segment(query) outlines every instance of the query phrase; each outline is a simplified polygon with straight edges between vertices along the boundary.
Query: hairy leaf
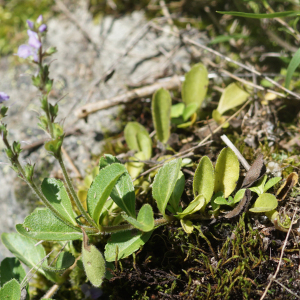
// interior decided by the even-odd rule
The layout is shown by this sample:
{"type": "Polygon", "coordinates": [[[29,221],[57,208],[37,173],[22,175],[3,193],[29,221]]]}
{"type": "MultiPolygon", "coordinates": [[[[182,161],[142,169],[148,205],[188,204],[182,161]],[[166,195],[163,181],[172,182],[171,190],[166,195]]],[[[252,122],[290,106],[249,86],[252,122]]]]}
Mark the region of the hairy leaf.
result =
{"type": "Polygon", "coordinates": [[[227,198],[234,190],[236,186],[239,176],[239,162],[237,157],[233,151],[229,148],[224,148],[220,153],[217,159],[215,170],[215,184],[214,191],[217,192],[221,191],[224,193],[224,197],[227,198]]]}
{"type": "Polygon", "coordinates": [[[144,232],[146,232],[150,231],[154,229],[154,217],[152,207],[148,204],[144,204],[140,210],[138,214],[138,215],[137,219],[131,217],[126,215],[127,214],[122,214],[122,217],[127,221],[138,229],[144,232]]]}
{"type": "Polygon", "coordinates": [[[63,272],[73,265],[75,261],[75,257],[69,252],[64,251],[60,253],[55,263],[47,266],[42,266],[43,270],[50,272],[61,273],[63,272]]]}
{"type": "Polygon", "coordinates": [[[203,195],[207,204],[209,203],[213,194],[214,189],[215,179],[214,169],[210,159],[206,156],[202,157],[198,165],[194,176],[193,185],[193,189],[194,197],[197,197],[199,195],[203,195]]]}
{"type": "Polygon", "coordinates": [[[169,200],[169,203],[175,213],[177,213],[179,208],[179,204],[182,194],[184,190],[185,184],[185,179],[184,175],[180,170],[178,177],[173,191],[169,200]]]}
{"type": "Polygon", "coordinates": [[[41,188],[44,195],[55,209],[67,220],[74,225],[78,225],[76,224],[74,211],[72,209],[72,205],[66,190],[62,181],[52,178],[45,178],[42,183],[41,188]]]}
{"type": "Polygon", "coordinates": [[[82,235],[78,227],[78,231],[77,231],[63,223],[57,218],[54,215],[49,209],[43,208],[36,208],[33,213],[25,218],[23,225],[21,224],[16,225],[17,231],[21,234],[28,237],[41,240],[49,240],[54,241],[63,240],[74,240],[81,239],[82,235]]]}
{"type": "Polygon", "coordinates": [[[21,294],[21,289],[20,285],[17,281],[16,279],[12,279],[3,286],[0,290],[0,299],[5,300],[20,300],[21,294]]]}
{"type": "Polygon", "coordinates": [[[88,192],[87,199],[87,204],[88,212],[97,224],[99,224],[99,218],[103,207],[113,188],[120,177],[120,176],[126,172],[126,168],[122,165],[118,163],[114,163],[100,170],[98,175],[95,178],[88,192]]]}
{"type": "Polygon", "coordinates": [[[274,210],[277,207],[278,203],[278,202],[275,196],[271,194],[267,193],[263,193],[265,194],[261,194],[257,199],[252,208],[248,209],[252,212],[258,213],[262,212],[266,212],[274,210]]]}
{"type": "Polygon", "coordinates": [[[192,103],[196,103],[197,104],[197,108],[200,108],[203,101],[206,95],[208,86],[208,73],[206,67],[201,63],[199,63],[194,65],[191,69],[185,76],[185,81],[183,82],[182,89],[182,99],[183,101],[187,106],[192,103]]]}
{"type": "Polygon", "coordinates": [[[115,261],[116,257],[119,260],[123,258],[127,257],[137,250],[148,241],[153,231],[148,232],[144,233],[140,232],[133,233],[132,231],[125,231],[112,234],[105,247],[105,251],[104,253],[106,261],[110,262],[115,261]]]}
{"type": "Polygon", "coordinates": [[[155,92],[152,99],[152,113],[153,121],[156,132],[157,137],[159,141],[166,144],[170,136],[170,126],[171,106],[172,102],[170,94],[166,89],[161,88],[155,92]]]}
{"type": "Polygon", "coordinates": [[[152,194],[154,199],[156,200],[159,211],[165,216],[165,209],[169,200],[171,196],[177,181],[181,166],[182,158],[174,160],[167,163],[165,163],[163,167],[159,170],[154,179],[152,190],[152,194]]]}
{"type": "Polygon", "coordinates": [[[26,273],[19,260],[15,257],[7,257],[2,260],[0,268],[0,286],[1,288],[4,284],[12,279],[16,279],[20,284],[26,275],[26,273]]]}

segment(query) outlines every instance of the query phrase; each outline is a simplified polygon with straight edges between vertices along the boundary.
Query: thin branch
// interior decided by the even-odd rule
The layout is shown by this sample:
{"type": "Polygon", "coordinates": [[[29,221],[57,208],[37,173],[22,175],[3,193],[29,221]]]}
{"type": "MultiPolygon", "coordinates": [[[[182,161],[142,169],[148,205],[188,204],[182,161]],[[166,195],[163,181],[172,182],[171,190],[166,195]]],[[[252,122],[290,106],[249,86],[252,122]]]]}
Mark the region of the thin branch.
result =
{"type": "Polygon", "coordinates": [[[94,112],[111,107],[124,103],[127,103],[131,101],[136,98],[145,97],[151,95],[160,88],[164,88],[170,90],[179,88],[182,85],[178,76],[172,76],[169,80],[165,81],[160,81],[150,85],[132,90],[125,93],[112,98],[92,103],[89,103],[81,107],[75,111],[75,115],[79,118],[83,118],[94,112]]]}
{"type": "Polygon", "coordinates": [[[235,153],[239,160],[246,170],[247,172],[250,169],[250,165],[240,152],[228,138],[226,135],[222,135],[221,138],[226,145],[235,153]]]}

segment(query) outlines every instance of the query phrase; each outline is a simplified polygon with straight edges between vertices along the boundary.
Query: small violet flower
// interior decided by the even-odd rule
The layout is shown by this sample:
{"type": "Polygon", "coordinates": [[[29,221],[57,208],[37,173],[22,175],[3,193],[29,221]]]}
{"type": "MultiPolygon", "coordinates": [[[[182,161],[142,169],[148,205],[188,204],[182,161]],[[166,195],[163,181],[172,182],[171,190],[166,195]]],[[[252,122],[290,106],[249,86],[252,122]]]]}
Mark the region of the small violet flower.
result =
{"type": "Polygon", "coordinates": [[[36,21],[37,23],[41,23],[43,20],[43,16],[41,15],[40,14],[36,21]]]}
{"type": "Polygon", "coordinates": [[[19,46],[17,54],[20,58],[24,58],[25,59],[31,56],[33,56],[33,60],[36,62],[38,62],[38,50],[28,45],[22,44],[24,45],[19,46]]]}
{"type": "Polygon", "coordinates": [[[27,23],[30,29],[33,29],[34,25],[34,23],[32,21],[28,20],[27,19],[27,23]]]}
{"type": "Polygon", "coordinates": [[[29,30],[27,30],[27,31],[29,38],[28,44],[32,47],[38,49],[41,47],[41,43],[38,38],[38,34],[36,32],[29,30]]]}
{"type": "Polygon", "coordinates": [[[41,33],[45,31],[47,28],[48,27],[44,24],[42,24],[39,28],[39,30],[41,33]]]}
{"type": "Polygon", "coordinates": [[[0,92],[0,103],[1,103],[5,101],[9,100],[10,97],[5,93],[4,92],[0,92]]]}

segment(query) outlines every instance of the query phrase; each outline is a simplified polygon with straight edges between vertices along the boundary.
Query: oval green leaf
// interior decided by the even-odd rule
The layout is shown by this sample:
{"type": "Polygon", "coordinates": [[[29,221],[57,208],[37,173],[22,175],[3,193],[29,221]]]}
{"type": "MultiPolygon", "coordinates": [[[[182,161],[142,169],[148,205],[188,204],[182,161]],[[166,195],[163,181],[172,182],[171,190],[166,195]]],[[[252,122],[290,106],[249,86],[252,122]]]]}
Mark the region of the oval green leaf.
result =
{"type": "Polygon", "coordinates": [[[21,289],[20,285],[17,281],[16,279],[12,279],[3,286],[0,290],[0,299],[5,300],[20,300],[21,294],[21,289]]]}
{"type": "Polygon", "coordinates": [[[152,194],[154,199],[156,200],[159,211],[165,216],[165,209],[169,200],[171,196],[177,181],[181,166],[182,158],[176,159],[164,164],[163,168],[160,168],[154,179],[152,190],[152,194]]]}
{"type": "Polygon", "coordinates": [[[140,232],[134,233],[131,231],[125,231],[112,234],[106,245],[104,254],[106,261],[111,262],[116,260],[116,258],[119,260],[123,258],[127,257],[137,250],[148,241],[153,231],[148,232],[144,233],[140,232]]]}
{"type": "Polygon", "coordinates": [[[172,102],[171,97],[169,91],[163,88],[161,88],[155,92],[152,98],[152,105],[151,103],[152,111],[152,116],[155,129],[158,140],[163,143],[167,143],[168,140],[170,136],[170,126],[171,106],[172,102]]]}
{"type": "Polygon", "coordinates": [[[249,96],[249,94],[243,90],[235,83],[231,83],[225,88],[223,92],[217,108],[217,110],[221,116],[222,114],[228,110],[232,109],[240,105],[246,101],[249,96]]]}
{"type": "Polygon", "coordinates": [[[277,207],[278,203],[278,202],[275,196],[271,194],[267,193],[263,193],[265,194],[260,195],[254,204],[252,208],[248,209],[252,212],[258,213],[263,212],[268,212],[273,210],[277,207]]]}
{"type": "Polygon", "coordinates": [[[208,73],[206,67],[201,63],[199,63],[194,65],[191,69],[185,76],[185,81],[183,82],[182,89],[182,99],[183,101],[186,105],[187,106],[192,103],[196,103],[197,104],[197,108],[200,108],[203,101],[206,95],[208,86],[208,73]]]}
{"type": "Polygon", "coordinates": [[[137,219],[131,217],[126,215],[127,214],[122,214],[122,217],[127,221],[138,229],[144,232],[146,232],[150,231],[154,229],[154,217],[152,207],[148,204],[144,204],[140,210],[138,214],[138,215],[137,219]]]}
{"type": "Polygon", "coordinates": [[[179,211],[179,204],[182,194],[184,190],[185,184],[185,179],[184,174],[180,171],[173,191],[169,200],[169,203],[175,213],[179,211]]]}
{"type": "Polygon", "coordinates": [[[78,225],[76,224],[74,211],[72,209],[72,205],[64,185],[62,181],[52,178],[45,178],[42,183],[41,188],[42,191],[44,195],[55,209],[67,220],[74,225],[78,225]]]}
{"type": "Polygon", "coordinates": [[[198,165],[194,176],[193,183],[193,189],[194,197],[197,197],[199,195],[203,195],[207,204],[209,203],[213,194],[214,188],[215,178],[214,169],[211,161],[207,156],[203,156],[205,157],[202,157],[198,165]]]}
{"type": "Polygon", "coordinates": [[[0,268],[0,286],[3,286],[4,284],[12,279],[16,279],[20,284],[26,275],[26,273],[24,269],[19,260],[15,257],[7,257],[2,260],[0,268]]]}
{"type": "Polygon", "coordinates": [[[113,188],[120,177],[122,175],[126,172],[126,168],[122,164],[114,163],[100,170],[98,175],[95,178],[88,192],[87,197],[87,204],[88,212],[97,224],[99,224],[99,219],[101,212],[106,200],[110,195],[113,188]]]}
{"type": "Polygon", "coordinates": [[[190,203],[186,209],[181,213],[178,213],[177,216],[181,219],[188,215],[190,215],[202,209],[205,205],[206,204],[205,199],[203,195],[199,195],[192,201],[190,203]]]}
{"type": "Polygon", "coordinates": [[[78,227],[78,231],[77,231],[63,223],[48,209],[43,208],[35,209],[33,213],[25,218],[23,225],[21,224],[16,225],[16,228],[19,233],[23,235],[34,239],[43,240],[55,241],[76,240],[81,239],[82,235],[78,227]]]}
{"type": "Polygon", "coordinates": [[[217,192],[222,191],[224,194],[224,198],[227,198],[234,190],[236,186],[237,182],[239,178],[239,162],[237,157],[233,151],[229,148],[224,148],[220,153],[217,160],[215,168],[215,184],[214,191],[217,192]]]}

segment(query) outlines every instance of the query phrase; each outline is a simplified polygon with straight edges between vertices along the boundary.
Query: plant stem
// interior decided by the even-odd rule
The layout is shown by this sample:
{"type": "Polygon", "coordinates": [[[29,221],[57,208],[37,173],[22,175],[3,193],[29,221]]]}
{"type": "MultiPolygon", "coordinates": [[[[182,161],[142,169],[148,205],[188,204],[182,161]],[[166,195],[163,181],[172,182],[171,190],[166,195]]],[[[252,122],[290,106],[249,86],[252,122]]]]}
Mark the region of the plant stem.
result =
{"type": "Polygon", "coordinates": [[[60,152],[57,158],[58,161],[62,170],[64,177],[66,183],[69,191],[76,205],[76,206],[84,218],[88,223],[96,228],[98,228],[98,227],[96,223],[85,210],[80,201],[74,189],[73,185],[67,172],[60,152]]]}

